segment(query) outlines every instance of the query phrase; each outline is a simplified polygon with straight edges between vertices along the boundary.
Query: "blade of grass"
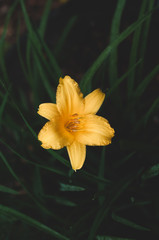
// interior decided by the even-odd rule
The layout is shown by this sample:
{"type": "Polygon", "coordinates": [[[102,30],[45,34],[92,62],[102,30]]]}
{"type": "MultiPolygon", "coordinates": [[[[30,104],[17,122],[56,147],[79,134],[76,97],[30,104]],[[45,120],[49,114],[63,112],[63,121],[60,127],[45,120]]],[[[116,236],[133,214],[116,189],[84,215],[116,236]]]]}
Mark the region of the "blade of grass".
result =
{"type": "Polygon", "coordinates": [[[44,165],[31,161],[27,160],[28,163],[38,167],[49,171],[61,176],[68,177],[68,175],[64,172],[60,170],[54,168],[44,165]]]}
{"type": "Polygon", "coordinates": [[[1,77],[0,79],[0,83],[4,90],[5,89],[6,91],[7,88],[5,83],[2,79],[1,77]]]}
{"type": "MultiPolygon", "coordinates": [[[[35,64],[32,64],[33,61],[32,56],[32,49],[31,42],[29,36],[27,39],[25,49],[26,48],[25,58],[23,57],[24,53],[22,56],[22,48],[23,47],[24,49],[24,46],[22,45],[23,46],[21,48],[20,44],[23,44],[23,40],[22,39],[20,33],[20,19],[19,17],[17,32],[17,51],[20,64],[25,78],[28,82],[31,88],[33,95],[33,102],[35,106],[38,106],[40,101],[39,98],[39,94],[37,80],[34,75],[33,68],[35,69],[35,67],[36,61],[35,64]]],[[[24,94],[21,94],[21,95],[23,98],[24,100],[24,94]]]]}
{"type": "Polygon", "coordinates": [[[64,165],[68,167],[70,167],[69,161],[68,161],[63,157],[60,155],[55,151],[51,150],[47,150],[47,152],[49,152],[54,158],[58,160],[64,165]]]}
{"type": "MultiPolygon", "coordinates": [[[[39,38],[40,41],[43,48],[44,48],[44,52],[45,51],[49,61],[50,70],[49,69],[50,75],[52,72],[52,76],[54,76],[55,83],[57,84],[60,76],[61,76],[61,70],[54,56],[48,47],[43,39],[39,38]]],[[[40,51],[37,52],[40,54],[42,54],[42,52],[40,51]]],[[[45,60],[46,64],[48,63],[45,60]]]]}
{"type": "Polygon", "coordinates": [[[115,208],[115,210],[113,211],[118,212],[124,211],[131,208],[134,208],[134,206],[141,206],[150,205],[151,203],[151,201],[135,201],[134,203],[134,199],[131,203],[125,204],[119,207],[115,208]]]}
{"type": "Polygon", "coordinates": [[[35,132],[27,121],[22,113],[19,108],[16,104],[15,102],[15,106],[18,112],[23,120],[27,127],[35,138],[37,139],[37,136],[35,132]]]}
{"type": "Polygon", "coordinates": [[[40,168],[36,166],[34,171],[33,180],[33,192],[35,196],[41,200],[42,200],[41,196],[44,195],[44,191],[43,186],[41,175],[40,168]]]}
{"type": "Polygon", "coordinates": [[[143,119],[143,120],[145,127],[147,123],[152,114],[157,110],[158,110],[159,106],[159,97],[157,97],[154,101],[152,105],[149,109],[145,115],[143,119]]]}
{"type": "Polygon", "coordinates": [[[49,211],[39,203],[36,199],[25,186],[13,170],[8,162],[2,153],[0,151],[0,156],[6,166],[11,174],[22,187],[27,193],[31,198],[37,205],[39,208],[49,215],[51,214],[52,215],[50,212],[51,211],[49,211]]]}
{"type": "Polygon", "coordinates": [[[75,192],[74,191],[80,192],[78,191],[83,191],[86,189],[80,186],[76,186],[68,184],[60,183],[60,191],[65,191],[63,192],[68,191],[70,192],[71,191],[75,192]]]}
{"type": "Polygon", "coordinates": [[[17,42],[16,40],[17,52],[18,56],[23,72],[23,73],[26,79],[28,79],[28,73],[27,73],[25,65],[23,60],[21,51],[20,46],[20,39],[21,41],[20,36],[20,23],[21,25],[20,20],[18,17],[17,32],[17,42]]]}
{"type": "Polygon", "coordinates": [[[118,167],[119,167],[125,163],[129,160],[131,159],[131,157],[135,155],[136,151],[134,151],[130,153],[120,160],[113,165],[117,168],[118,167]]]}
{"type": "Polygon", "coordinates": [[[107,58],[110,54],[113,49],[115,48],[126,38],[136,29],[148,18],[151,13],[148,13],[140,19],[135,22],[132,24],[117,37],[110,45],[106,47],[95,61],[92,65],[87,71],[85,75],[83,77],[81,81],[80,86],[82,90],[82,92],[86,93],[87,85],[88,87],[89,83],[93,77],[96,72],[102,64],[107,58]]]}
{"type": "Polygon", "coordinates": [[[145,78],[138,86],[135,91],[133,95],[134,101],[138,101],[139,97],[143,94],[146,88],[152,79],[159,71],[159,65],[157,65],[145,78]]]}
{"type": "Polygon", "coordinates": [[[106,97],[109,97],[116,89],[123,81],[124,79],[125,81],[126,77],[128,77],[128,76],[131,72],[132,71],[137,68],[137,67],[141,62],[141,60],[139,60],[139,61],[129,68],[128,71],[119,78],[108,91],[106,95],[106,97]]]}
{"type": "Polygon", "coordinates": [[[4,56],[6,40],[5,39],[7,33],[7,29],[13,13],[19,1],[20,0],[16,0],[10,7],[8,11],[6,19],[4,24],[3,31],[0,38],[0,57],[1,59],[0,64],[0,68],[2,72],[3,76],[3,78],[5,82],[6,86],[9,82],[9,79],[7,71],[5,64],[5,60],[4,56]]]}
{"type": "Polygon", "coordinates": [[[8,149],[21,159],[23,159],[28,163],[43,169],[50,171],[59,175],[67,177],[68,175],[63,172],[60,170],[47,166],[34,162],[36,161],[31,161],[27,159],[22,155],[20,154],[5,142],[1,139],[0,138],[0,142],[5,145],[8,149]]]}
{"type": "MultiPolygon", "coordinates": [[[[106,149],[107,148],[103,147],[101,156],[100,161],[98,173],[98,175],[100,178],[104,178],[105,166],[105,153],[106,149]]],[[[104,190],[105,186],[105,184],[101,183],[100,181],[98,184],[98,190],[99,192],[104,190]]],[[[104,200],[104,196],[99,195],[99,204],[102,205],[104,200]]]]}
{"type": "Polygon", "coordinates": [[[30,85],[32,89],[34,98],[35,106],[38,106],[40,101],[39,98],[38,90],[39,82],[40,79],[43,84],[45,89],[46,89],[47,93],[50,97],[51,101],[54,101],[55,99],[55,93],[51,87],[51,86],[48,80],[48,73],[47,75],[46,70],[52,78],[53,74],[52,69],[50,69],[49,65],[45,58],[42,50],[38,49],[34,42],[31,41],[30,34],[27,40],[27,50],[26,59],[28,71],[28,76],[27,80],[29,80],[30,85]],[[31,63],[35,62],[34,63],[34,64],[31,63]]]}
{"type": "Polygon", "coordinates": [[[53,0],[47,0],[46,3],[45,8],[43,14],[41,18],[40,25],[38,29],[38,31],[41,37],[43,38],[45,33],[47,23],[50,11],[51,11],[51,7],[53,0]]]}
{"type": "Polygon", "coordinates": [[[145,172],[143,174],[141,178],[143,179],[141,180],[144,180],[149,179],[154,177],[159,176],[159,164],[157,164],[151,167],[145,172]]]}
{"type": "Polygon", "coordinates": [[[140,129],[141,129],[142,126],[146,127],[147,123],[149,120],[149,119],[154,112],[158,109],[159,109],[159,97],[157,97],[154,101],[153,103],[149,109],[139,121],[137,122],[135,127],[134,128],[134,132],[136,132],[140,129]]]}
{"type": "Polygon", "coordinates": [[[10,90],[8,90],[3,98],[2,102],[0,106],[0,123],[1,125],[2,117],[3,113],[7,102],[10,90]]]}
{"type": "Polygon", "coordinates": [[[30,85],[32,89],[34,94],[35,94],[34,80],[32,72],[32,60],[33,62],[32,57],[32,47],[31,40],[29,34],[28,34],[26,46],[26,62],[28,75],[27,80],[28,80],[30,85]]]}
{"type": "Polygon", "coordinates": [[[137,224],[134,222],[119,216],[115,213],[113,211],[112,215],[112,219],[117,222],[118,222],[123,225],[125,225],[138,230],[146,231],[150,231],[150,229],[142,226],[138,224],[137,224]]]}
{"type": "Polygon", "coordinates": [[[56,239],[63,240],[68,240],[70,239],[61,234],[51,228],[36,220],[18,211],[6,206],[0,204],[0,212],[11,216],[16,218],[18,220],[22,221],[27,224],[36,228],[56,238],[56,239]]]}
{"type": "Polygon", "coordinates": [[[97,235],[96,238],[98,240],[136,240],[133,238],[134,239],[130,238],[124,238],[120,237],[108,236],[103,236],[97,235]]]}
{"type": "Polygon", "coordinates": [[[24,90],[19,87],[18,91],[19,93],[20,99],[21,107],[23,107],[23,111],[28,112],[29,112],[30,109],[29,108],[28,100],[26,95],[24,94],[24,90]]]}
{"type": "MultiPolygon", "coordinates": [[[[141,44],[139,50],[139,54],[140,58],[144,59],[146,48],[148,38],[149,28],[151,20],[152,14],[151,14],[144,23],[144,26],[140,41],[141,44]]],[[[142,77],[143,68],[144,60],[139,67],[138,71],[137,72],[138,80],[139,82],[142,77]]],[[[155,1],[153,0],[151,1],[147,1],[148,6],[148,10],[149,12],[153,12],[154,4],[155,1]]]]}
{"type": "MultiPolygon", "coordinates": [[[[32,87],[35,96],[37,89],[37,84],[35,81],[33,72],[34,73],[38,72],[35,59],[36,58],[38,57],[40,62],[41,62],[43,68],[45,68],[49,75],[51,79],[53,79],[56,84],[58,84],[58,80],[61,75],[61,70],[57,64],[57,63],[49,48],[47,46],[45,42],[38,33],[39,32],[36,32],[36,36],[37,40],[39,43],[39,45],[36,44],[36,41],[33,41],[32,37],[30,33],[29,34],[27,41],[27,45],[26,60],[28,68],[29,77],[28,79],[31,87],[32,87]],[[34,56],[35,54],[36,56],[36,57],[34,56]]],[[[46,83],[45,84],[45,89],[48,84],[50,83],[47,81],[47,77],[46,79],[42,79],[43,81],[41,82],[48,82],[46,83]]],[[[35,30],[34,33],[35,35],[35,30]]]]}
{"type": "Polygon", "coordinates": [[[33,44],[35,49],[37,50],[39,54],[42,54],[42,47],[45,50],[49,60],[52,65],[53,68],[57,79],[58,78],[59,78],[61,74],[61,70],[57,63],[56,59],[55,58],[50,51],[43,40],[38,33],[38,31],[35,31],[33,28],[28,15],[26,10],[25,5],[23,0],[20,0],[21,7],[24,15],[24,17],[29,34],[30,39],[33,44]]]}
{"type": "MultiPolygon", "coordinates": [[[[134,65],[137,60],[137,56],[140,43],[141,33],[141,29],[142,31],[143,24],[139,26],[134,33],[133,37],[131,50],[130,55],[129,69],[132,65],[134,65]]],[[[135,68],[130,74],[128,78],[128,85],[127,83],[128,91],[128,97],[129,99],[132,94],[132,92],[134,87],[135,73],[135,68]]],[[[138,19],[142,19],[141,18],[146,10],[147,2],[148,1],[143,0],[141,6],[138,19]]]]}
{"type": "MultiPolygon", "coordinates": [[[[122,1],[118,0],[115,12],[113,18],[110,35],[110,44],[117,38],[120,32],[120,24],[123,10],[124,10],[125,5],[126,1],[124,0],[122,1]]],[[[118,50],[117,46],[113,48],[110,54],[109,67],[109,79],[110,87],[112,87],[116,82],[118,78],[118,50]]],[[[121,102],[121,97],[118,87],[116,87],[116,89],[113,94],[113,101],[116,106],[117,104],[117,108],[121,108],[122,103],[121,102]]]]}
{"type": "Polygon", "coordinates": [[[99,182],[105,183],[106,184],[110,184],[111,181],[109,179],[103,178],[100,177],[95,175],[96,174],[92,174],[86,171],[82,170],[81,169],[80,174],[92,182],[98,183],[99,182]]]}
{"type": "MultiPolygon", "coordinates": [[[[106,184],[110,183],[110,181],[104,178],[97,177],[96,175],[89,173],[83,170],[80,170],[79,174],[85,177],[91,181],[91,182],[95,182],[97,183],[99,181],[104,183],[108,183],[106,184]]],[[[60,155],[56,153],[56,151],[51,150],[47,150],[53,157],[61,162],[61,163],[70,168],[70,165],[69,160],[67,160],[60,155]]]]}
{"type": "Polygon", "coordinates": [[[32,194],[25,186],[16,174],[10,165],[7,160],[1,152],[0,151],[0,156],[6,166],[11,174],[22,187],[30,197],[39,209],[41,209],[41,211],[42,211],[46,214],[51,216],[55,219],[57,219],[55,220],[60,222],[58,223],[63,223],[63,219],[62,221],[58,216],[51,212],[36,199],[37,198],[32,195],[32,194]]]}
{"type": "Polygon", "coordinates": [[[48,94],[52,102],[55,102],[56,98],[56,95],[49,82],[47,79],[48,78],[47,75],[46,75],[42,65],[40,61],[40,60],[36,54],[35,52],[34,54],[34,58],[36,63],[37,69],[39,72],[39,74],[43,83],[44,86],[47,91],[48,94]]]}
{"type": "Polygon", "coordinates": [[[41,80],[46,90],[52,101],[55,99],[55,94],[52,89],[52,91],[51,92],[51,87],[45,72],[46,72],[46,69],[50,75],[51,76],[55,75],[54,74],[48,63],[45,58],[42,49],[41,50],[42,46],[41,47],[37,47],[36,43],[32,41],[32,39],[29,32],[29,35],[27,41],[26,55],[26,59],[28,74],[27,80],[28,80],[30,85],[33,92],[34,99],[35,105],[36,106],[38,105],[40,100],[39,101],[38,88],[39,84],[38,83],[41,78],[41,80]],[[40,78],[38,77],[40,74],[40,78]]]}
{"type": "Polygon", "coordinates": [[[14,194],[16,195],[20,193],[19,192],[15,190],[2,185],[0,185],[0,192],[2,192],[11,194],[15,195],[14,194]]]}
{"type": "Polygon", "coordinates": [[[62,196],[61,198],[61,196],[53,195],[43,195],[44,198],[52,199],[58,203],[58,204],[70,207],[74,207],[78,205],[72,201],[71,201],[67,199],[62,196]]]}
{"type": "Polygon", "coordinates": [[[91,227],[90,232],[88,238],[88,240],[93,240],[95,237],[97,231],[104,218],[106,217],[111,208],[113,204],[119,197],[128,187],[134,180],[138,175],[140,175],[143,170],[144,169],[140,169],[140,170],[132,175],[127,176],[122,179],[122,180],[118,182],[113,186],[112,185],[112,189],[110,193],[110,198],[106,197],[105,201],[101,207],[99,209],[91,227]]]}
{"type": "MultiPolygon", "coordinates": [[[[120,24],[123,10],[124,10],[125,5],[126,1],[124,0],[122,1],[118,0],[115,12],[113,17],[111,29],[110,36],[110,44],[117,38],[120,32],[120,24]]],[[[118,72],[117,68],[118,64],[118,57],[117,46],[113,48],[110,54],[109,71],[109,77],[110,87],[112,87],[116,81],[118,77],[118,72]]]]}
{"type": "Polygon", "coordinates": [[[72,16],[69,20],[66,26],[65,27],[63,32],[55,48],[55,52],[54,50],[55,56],[59,56],[60,53],[64,44],[65,43],[68,36],[72,28],[76,22],[77,20],[77,16],[72,16]]]}

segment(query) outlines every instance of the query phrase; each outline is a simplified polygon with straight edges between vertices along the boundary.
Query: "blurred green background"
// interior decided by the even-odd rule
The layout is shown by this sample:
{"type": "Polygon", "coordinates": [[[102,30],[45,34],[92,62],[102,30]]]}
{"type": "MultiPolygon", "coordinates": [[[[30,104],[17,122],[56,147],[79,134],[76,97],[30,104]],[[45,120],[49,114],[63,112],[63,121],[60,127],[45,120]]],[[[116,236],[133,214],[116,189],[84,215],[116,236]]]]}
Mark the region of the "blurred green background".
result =
{"type": "Polygon", "coordinates": [[[39,1],[10,0],[1,2],[0,11],[0,145],[0,239],[9,240],[15,239],[22,240],[49,240],[53,239],[70,240],[124,240],[147,239],[159,239],[159,130],[159,33],[159,2],[146,0],[131,1],[121,0],[115,1],[93,0],[81,1],[77,0],[63,1],[53,0],[39,1]],[[82,169],[76,172],[72,170],[67,153],[65,148],[58,151],[42,149],[37,138],[38,133],[46,121],[37,114],[38,105],[45,102],[55,102],[57,85],[60,77],[68,74],[79,83],[83,93],[87,94],[96,88],[101,88],[106,94],[106,98],[98,114],[108,119],[111,125],[116,131],[111,145],[104,147],[87,147],[87,155],[85,163],[82,169]]]}

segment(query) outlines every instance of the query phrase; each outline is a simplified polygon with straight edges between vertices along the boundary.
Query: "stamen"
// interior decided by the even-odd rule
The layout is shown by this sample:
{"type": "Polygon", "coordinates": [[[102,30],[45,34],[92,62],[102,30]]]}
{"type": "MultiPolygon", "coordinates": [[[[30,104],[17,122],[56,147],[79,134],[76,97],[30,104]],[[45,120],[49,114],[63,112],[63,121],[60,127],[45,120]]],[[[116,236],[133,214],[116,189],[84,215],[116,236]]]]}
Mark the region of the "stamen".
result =
{"type": "Polygon", "coordinates": [[[67,130],[67,131],[71,132],[75,132],[80,130],[80,125],[81,121],[80,123],[81,116],[80,118],[79,116],[76,112],[75,114],[71,115],[70,119],[66,122],[65,127],[67,130]]]}

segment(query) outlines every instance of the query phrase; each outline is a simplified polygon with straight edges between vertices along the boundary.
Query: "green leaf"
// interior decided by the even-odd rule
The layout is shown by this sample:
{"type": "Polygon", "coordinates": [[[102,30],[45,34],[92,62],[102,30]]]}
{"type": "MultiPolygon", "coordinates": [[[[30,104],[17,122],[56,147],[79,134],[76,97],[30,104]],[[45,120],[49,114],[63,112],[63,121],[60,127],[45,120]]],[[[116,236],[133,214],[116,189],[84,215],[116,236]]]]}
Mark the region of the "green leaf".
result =
{"type": "Polygon", "coordinates": [[[153,11],[155,9],[154,6],[155,0],[149,1],[147,0],[147,6],[148,4],[147,11],[151,13],[147,19],[144,23],[142,34],[140,40],[140,48],[138,49],[140,58],[143,59],[143,60],[140,66],[139,67],[138,71],[137,72],[138,80],[139,82],[142,77],[143,70],[144,64],[144,60],[146,49],[147,42],[148,40],[149,28],[150,24],[153,11]]]}
{"type": "MultiPolygon", "coordinates": [[[[108,183],[106,184],[110,183],[110,181],[104,178],[97,177],[96,175],[89,173],[86,171],[84,171],[83,169],[81,170],[80,171],[76,173],[74,171],[74,174],[80,174],[82,177],[82,175],[88,179],[92,182],[98,182],[100,181],[104,183],[108,183]]],[[[69,159],[67,160],[56,152],[57,151],[51,150],[47,150],[53,157],[61,162],[61,163],[70,168],[71,166],[69,162],[69,159]]]]}
{"type": "MultiPolygon", "coordinates": [[[[105,170],[105,158],[106,160],[105,155],[106,155],[105,153],[106,149],[107,148],[103,147],[101,156],[100,161],[98,173],[98,175],[100,178],[104,178],[105,170]]],[[[100,191],[102,192],[104,190],[105,186],[105,184],[100,182],[98,184],[98,189],[99,193],[100,191]]],[[[99,195],[99,201],[100,205],[102,204],[104,200],[104,196],[99,195]]]]}
{"type": "Polygon", "coordinates": [[[61,234],[51,228],[36,220],[18,211],[8,207],[0,204],[0,211],[1,213],[11,215],[9,216],[14,217],[18,220],[22,221],[27,224],[40,230],[56,238],[56,239],[63,240],[68,240],[70,239],[61,234]]]}
{"type": "Polygon", "coordinates": [[[125,80],[128,75],[135,69],[136,69],[136,68],[141,62],[141,60],[139,60],[139,61],[129,68],[127,72],[124,74],[117,80],[116,81],[113,85],[108,91],[106,95],[106,97],[109,97],[117,88],[123,81],[124,80],[125,80]]]}
{"type": "Polygon", "coordinates": [[[88,238],[88,240],[93,240],[99,227],[103,220],[108,214],[113,204],[119,197],[128,187],[134,180],[138,175],[140,175],[143,169],[140,169],[139,171],[135,173],[125,177],[120,181],[115,184],[111,187],[111,191],[109,195],[109,198],[106,196],[105,200],[101,207],[100,207],[98,211],[91,227],[90,232],[88,238]]]}
{"type": "Polygon", "coordinates": [[[35,169],[33,177],[33,190],[34,194],[37,198],[41,198],[41,197],[44,193],[44,191],[42,181],[40,170],[40,168],[36,166],[35,169]]]}
{"type": "Polygon", "coordinates": [[[145,231],[150,231],[150,229],[142,226],[138,224],[134,223],[134,222],[127,219],[119,216],[115,213],[113,211],[112,215],[112,219],[117,222],[119,222],[119,223],[130,227],[134,229],[145,231]]]}
{"type": "Polygon", "coordinates": [[[159,97],[157,97],[154,101],[153,103],[143,118],[144,125],[146,126],[147,123],[149,119],[154,112],[159,109],[159,97]]]}
{"type": "Polygon", "coordinates": [[[120,160],[119,158],[118,161],[114,164],[116,168],[124,164],[129,160],[130,160],[132,156],[135,156],[133,155],[137,152],[135,151],[134,151],[130,153],[124,157],[120,160]]]}
{"type": "MultiPolygon", "coordinates": [[[[110,44],[113,43],[118,36],[120,32],[120,25],[122,14],[126,1],[124,0],[122,1],[118,0],[117,4],[113,18],[112,23],[110,37],[110,44]]],[[[112,87],[116,82],[118,78],[118,48],[117,46],[113,48],[110,54],[109,67],[109,79],[110,87],[112,87]]],[[[121,102],[121,96],[118,87],[116,87],[116,89],[113,95],[113,104],[118,106],[117,107],[117,108],[121,108],[122,103],[121,102]]]]}
{"type": "Polygon", "coordinates": [[[146,126],[149,120],[153,113],[154,114],[159,108],[159,97],[157,97],[154,101],[151,106],[141,119],[138,121],[134,127],[134,132],[136,133],[137,131],[143,127],[147,127],[146,126]]]}
{"type": "Polygon", "coordinates": [[[55,48],[55,52],[54,50],[56,56],[58,56],[62,50],[62,48],[65,43],[68,36],[70,32],[77,20],[77,16],[71,16],[71,17],[68,22],[64,29],[64,30],[55,48]]]}
{"type": "Polygon", "coordinates": [[[37,69],[37,70],[39,73],[41,79],[45,88],[46,89],[51,101],[54,102],[55,102],[56,98],[56,95],[47,78],[48,78],[48,77],[44,69],[42,64],[41,63],[39,58],[35,52],[34,54],[34,59],[36,63],[37,69]]]}
{"type": "Polygon", "coordinates": [[[22,113],[19,108],[16,104],[15,102],[15,106],[17,110],[22,118],[27,127],[35,138],[37,139],[37,136],[35,132],[27,121],[22,113]]]}
{"type": "Polygon", "coordinates": [[[49,165],[44,165],[37,163],[34,161],[30,161],[16,151],[10,146],[1,139],[0,138],[0,142],[5,145],[8,149],[21,159],[23,159],[29,164],[31,164],[37,167],[50,171],[61,176],[63,176],[67,177],[68,175],[64,172],[60,170],[47,166],[49,165]]]}
{"type": "MultiPolygon", "coordinates": [[[[141,32],[143,25],[142,23],[136,30],[133,36],[132,46],[131,49],[130,58],[129,67],[133,66],[139,57],[140,60],[141,56],[138,56],[138,54],[140,43],[144,44],[143,43],[140,38],[143,36],[141,36],[141,32]]],[[[134,87],[135,75],[135,69],[129,74],[128,81],[128,97],[129,99],[131,95],[134,87]]],[[[146,10],[147,3],[148,2],[144,0],[142,3],[140,10],[138,19],[140,19],[143,15],[146,10]]]]}
{"type": "Polygon", "coordinates": [[[96,175],[83,170],[83,169],[79,171],[80,175],[84,176],[85,178],[91,182],[95,182],[96,183],[101,182],[106,184],[110,184],[111,181],[108,179],[97,176],[96,175]]]}
{"type": "Polygon", "coordinates": [[[50,62],[51,66],[52,66],[54,71],[52,72],[54,73],[56,78],[59,78],[61,75],[61,70],[55,58],[52,54],[49,49],[45,43],[43,39],[38,32],[34,30],[30,21],[28,14],[26,10],[25,5],[23,0],[20,0],[21,7],[24,15],[24,17],[29,34],[30,39],[33,46],[34,46],[34,50],[36,50],[38,54],[42,57],[43,61],[47,62],[46,61],[42,52],[42,48],[44,49],[50,62]]]}
{"type": "Polygon", "coordinates": [[[38,201],[25,186],[20,179],[16,174],[8,162],[4,155],[0,152],[0,156],[6,166],[11,174],[22,187],[27,193],[36,204],[40,209],[48,215],[55,216],[53,217],[58,219],[57,216],[52,213],[47,209],[40,203],[38,201]]]}
{"type": "Polygon", "coordinates": [[[132,24],[117,37],[110,45],[106,47],[95,61],[92,65],[87,71],[83,78],[82,79],[80,84],[82,91],[82,92],[86,93],[87,85],[88,87],[89,83],[92,79],[94,75],[99,68],[102,64],[107,58],[110,54],[113,49],[115,48],[125,39],[136,29],[152,14],[150,13],[148,13],[140,19],[135,22],[132,24]]]}
{"type": "Polygon", "coordinates": [[[19,1],[20,0],[15,0],[13,4],[9,7],[5,22],[4,26],[3,27],[3,31],[0,38],[0,54],[1,58],[0,63],[0,70],[1,70],[3,75],[3,79],[6,85],[6,89],[7,87],[8,82],[9,84],[9,79],[5,63],[5,56],[4,58],[5,53],[5,49],[6,39],[5,39],[7,32],[9,23],[11,19],[13,13],[19,1]]]}
{"type": "Polygon", "coordinates": [[[138,99],[144,92],[148,85],[151,81],[154,76],[159,72],[159,65],[157,65],[145,78],[138,86],[133,95],[134,101],[138,101],[138,99]]]}
{"type": "Polygon", "coordinates": [[[38,31],[41,37],[42,37],[43,39],[44,35],[46,28],[47,23],[50,11],[51,11],[51,8],[53,0],[47,0],[46,3],[45,8],[43,14],[41,18],[40,25],[38,31]]]}
{"type": "Polygon", "coordinates": [[[145,172],[144,173],[142,176],[142,180],[150,179],[151,178],[155,177],[159,175],[159,164],[157,164],[155,165],[150,168],[145,172]]]}
{"type": "MultiPolygon", "coordinates": [[[[123,1],[119,0],[118,0],[117,4],[113,18],[112,23],[110,35],[110,44],[114,42],[119,35],[120,31],[120,24],[122,15],[125,5],[126,1],[124,0],[123,1]]],[[[113,48],[110,54],[109,69],[109,77],[110,87],[112,87],[116,81],[118,77],[118,73],[117,69],[118,63],[118,55],[117,46],[113,48]]]]}
{"type": "Polygon", "coordinates": [[[58,203],[58,204],[70,207],[74,207],[78,205],[72,201],[69,200],[63,197],[62,197],[55,195],[43,195],[44,198],[52,199],[58,203]]]}
{"type": "Polygon", "coordinates": [[[2,120],[2,115],[4,111],[4,109],[6,105],[8,98],[9,94],[9,90],[8,90],[3,98],[2,102],[0,106],[0,124],[2,120]]]}
{"type": "Polygon", "coordinates": [[[54,158],[58,160],[64,165],[68,167],[70,167],[70,165],[69,161],[68,161],[63,157],[60,155],[55,151],[51,149],[47,150],[47,152],[49,152],[54,158]]]}
{"type": "Polygon", "coordinates": [[[119,237],[111,236],[103,236],[97,235],[96,238],[98,240],[134,240],[136,239],[128,238],[119,237]]]}
{"type": "Polygon", "coordinates": [[[68,184],[60,183],[60,191],[65,191],[63,192],[67,191],[71,192],[69,191],[73,192],[72,191],[74,192],[75,190],[77,192],[86,190],[85,189],[85,188],[78,186],[76,186],[68,184]]]}
{"type": "Polygon", "coordinates": [[[11,194],[15,194],[16,195],[20,193],[17,191],[2,185],[0,185],[0,192],[8,193],[11,194]]]}

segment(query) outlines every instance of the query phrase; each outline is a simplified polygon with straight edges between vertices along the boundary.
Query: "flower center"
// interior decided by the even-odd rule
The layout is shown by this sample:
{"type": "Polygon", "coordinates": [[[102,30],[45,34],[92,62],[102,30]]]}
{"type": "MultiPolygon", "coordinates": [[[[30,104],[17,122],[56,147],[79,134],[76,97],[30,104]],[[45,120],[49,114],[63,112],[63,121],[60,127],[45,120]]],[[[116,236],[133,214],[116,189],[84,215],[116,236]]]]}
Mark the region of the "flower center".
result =
{"type": "Polygon", "coordinates": [[[71,115],[70,119],[66,122],[65,127],[67,130],[67,131],[71,132],[75,132],[80,130],[80,121],[81,117],[76,113],[72,115],[71,115]]]}

